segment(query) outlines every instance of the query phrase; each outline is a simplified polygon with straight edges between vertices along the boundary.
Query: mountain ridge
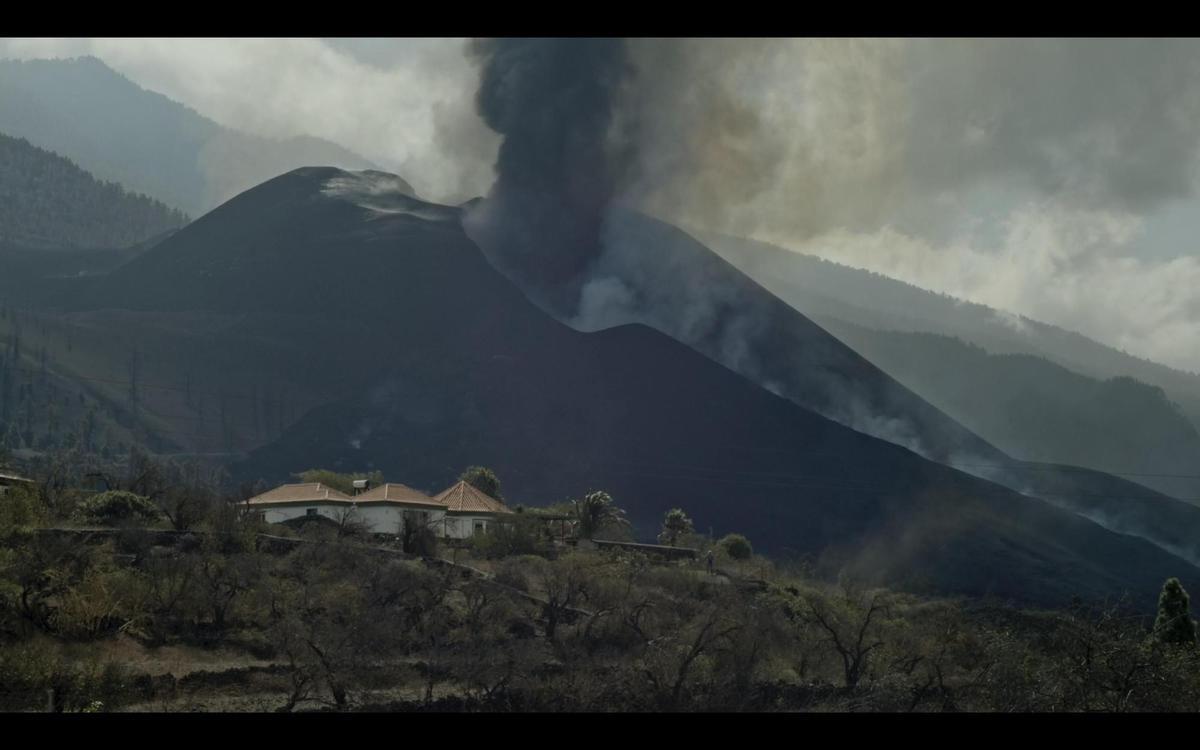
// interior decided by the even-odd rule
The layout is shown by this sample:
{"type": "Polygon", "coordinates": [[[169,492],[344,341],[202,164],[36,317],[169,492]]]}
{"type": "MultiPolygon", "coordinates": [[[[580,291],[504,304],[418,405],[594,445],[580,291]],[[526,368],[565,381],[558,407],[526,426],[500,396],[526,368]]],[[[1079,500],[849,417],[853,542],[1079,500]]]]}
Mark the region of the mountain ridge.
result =
{"type": "MultiPolygon", "coordinates": [[[[277,283],[231,309],[241,315],[274,314],[315,295],[354,288],[354,304],[337,309],[351,327],[366,325],[373,356],[349,371],[351,393],[311,410],[235,468],[240,477],[283,477],[310,462],[375,469],[417,487],[436,484],[463,462],[495,465],[505,478],[507,494],[529,502],[551,502],[603,482],[644,530],[669,506],[685,504],[700,524],[748,533],[760,547],[787,556],[812,556],[826,572],[848,568],[859,575],[952,591],[1062,601],[1066,589],[1043,578],[1037,558],[1058,559],[1056,577],[1095,593],[1113,592],[1142,575],[1139,588],[1168,569],[1191,571],[1190,564],[1140,539],[1111,531],[1069,512],[920,458],[904,448],[855,432],[780,398],[673,339],[644,325],[619,326],[592,333],[575,331],[545,315],[495,270],[457,224],[458,211],[398,195],[389,212],[332,197],[328,185],[347,174],[333,169],[304,169],[276,178],[210,214],[108,277],[102,299],[123,288],[132,309],[217,310],[242,291],[231,279],[253,277],[256,263],[288,264],[277,283]],[[963,568],[980,545],[994,556],[963,568]],[[1120,567],[1096,557],[1096,548],[1125,560],[1120,567]],[[349,266],[373,269],[370,277],[334,271],[349,266]],[[829,460],[829,452],[851,459],[851,465],[829,460]],[[162,293],[186,282],[183,296],[162,293]]],[[[309,367],[346,374],[345,366],[312,360],[309,367]]],[[[355,341],[339,341],[339,351],[355,352],[355,341]]],[[[308,342],[324,351],[324,338],[308,342]]]]}
{"type": "MultiPolygon", "coordinates": [[[[105,275],[63,285],[46,306],[62,311],[25,331],[86,324],[87,338],[78,342],[92,368],[136,366],[147,384],[202,383],[202,388],[141,392],[129,404],[132,423],[149,429],[171,415],[181,415],[180,441],[193,431],[240,442],[250,453],[233,467],[237,478],[282,480],[304,466],[383,470],[390,478],[419,487],[441,484],[468,464],[492,465],[504,477],[506,494],[520,502],[550,503],[599,486],[613,493],[646,536],[666,510],[681,505],[702,527],[746,533],[758,548],[784,558],[808,560],[826,576],[844,571],[862,580],[963,595],[991,595],[1058,606],[1075,594],[1101,598],[1126,591],[1153,592],[1166,575],[1200,583],[1200,569],[1148,538],[1108,529],[1081,514],[925,459],[903,447],[857,432],[792,403],[654,328],[634,323],[585,333],[549,317],[494,268],[462,229],[459,209],[430,204],[398,191],[382,196],[383,173],[352,174],[331,167],[292,170],[240,195],[105,275]]],[[[138,389],[119,380],[99,385],[113,402],[138,389]]],[[[1050,475],[1061,493],[1077,492],[1070,476],[1050,475]]]]}
{"type": "MultiPolygon", "coordinates": [[[[1097,377],[1132,375],[1172,393],[1177,390],[1200,390],[1200,374],[1173,367],[1105,345],[1075,331],[932,291],[880,273],[797,252],[766,242],[701,231],[700,235],[716,250],[763,283],[772,286],[787,300],[798,302],[808,295],[878,315],[884,310],[892,321],[910,325],[935,326],[917,331],[953,335],[962,315],[944,315],[950,309],[977,312],[994,324],[991,334],[995,337],[992,347],[970,334],[960,336],[997,353],[1028,353],[1054,358],[1066,367],[1097,377]],[[1031,326],[1055,339],[1078,341],[1082,349],[1068,358],[1054,350],[1034,349],[1019,336],[1021,324],[1031,326]],[[794,264],[805,273],[769,273],[781,260],[794,264]],[[875,303],[881,295],[896,296],[899,289],[902,297],[886,307],[862,304],[865,299],[875,303]],[[853,298],[849,302],[828,296],[830,286],[853,298]],[[914,306],[926,307],[929,311],[914,318],[911,311],[914,306]],[[869,280],[869,285],[852,286],[847,280],[869,280]],[[1113,364],[1097,365],[1106,355],[1116,360],[1113,364]],[[1172,385],[1171,380],[1183,380],[1188,386],[1172,385]],[[1084,349],[1096,351],[1091,357],[1085,356],[1084,349]],[[1005,342],[1012,349],[1006,349],[998,342],[1005,342]],[[806,277],[820,280],[807,283],[806,277]],[[824,293],[816,284],[825,285],[824,293]]],[[[857,320],[843,311],[827,310],[825,314],[864,326],[879,328],[877,322],[857,320]]],[[[1200,394],[1186,400],[1200,400],[1200,394]]]]}
{"type": "Polygon", "coordinates": [[[372,162],[332,142],[306,135],[280,140],[242,133],[221,125],[163,94],[142,88],[95,57],[46,60],[0,60],[0,131],[24,138],[38,146],[60,153],[103,180],[112,180],[197,216],[253,185],[287,170],[311,163],[329,163],[355,169],[376,168],[372,162]]]}
{"type": "Polygon", "coordinates": [[[1178,497],[1200,497],[1200,481],[1177,477],[1157,477],[1152,474],[1192,474],[1200,453],[1196,434],[1200,427],[1200,377],[1123,354],[1078,334],[1027,319],[1010,320],[991,308],[950,298],[873,272],[856,269],[756,241],[714,236],[713,246],[784,299],[926,399],[1014,455],[1053,462],[1081,464],[1120,474],[1143,474],[1139,481],[1178,497]],[[1045,400],[1055,387],[1057,395],[1044,403],[1051,412],[1075,408],[1069,421],[1054,429],[1057,443],[1046,443],[1048,435],[1038,424],[1050,415],[1036,410],[1018,421],[1017,414],[996,405],[996,387],[1006,393],[1029,393],[1045,400]],[[1125,422],[1111,426],[1112,446],[1100,449],[1107,436],[1088,433],[1084,426],[1116,408],[1125,408],[1125,422]],[[1164,444],[1164,451],[1115,451],[1115,442],[1138,434],[1164,444]],[[1116,400],[1095,402],[1101,413],[1077,403],[1079,394],[1060,386],[1070,379],[1081,392],[1109,390],[1116,400]],[[1134,387],[1120,388],[1120,379],[1129,377],[1166,395],[1141,398],[1141,410],[1127,409],[1134,387]],[[975,366],[971,345],[986,351],[991,368],[975,366]],[[1053,367],[1022,363],[1021,356],[1035,357],[1053,367]],[[932,336],[947,337],[944,343],[934,345],[932,336]],[[1056,345],[1068,341],[1066,354],[1056,345]],[[1089,454],[1082,450],[1090,444],[1097,448],[1089,454]],[[969,368],[944,366],[954,361],[969,368]],[[949,344],[950,339],[962,341],[962,347],[949,344]]]}
{"type": "Polygon", "coordinates": [[[35,146],[25,139],[11,137],[0,132],[0,244],[37,248],[74,249],[115,248],[137,244],[178,228],[187,222],[187,216],[146,195],[130,192],[117,183],[100,181],[67,158],[35,146]]]}

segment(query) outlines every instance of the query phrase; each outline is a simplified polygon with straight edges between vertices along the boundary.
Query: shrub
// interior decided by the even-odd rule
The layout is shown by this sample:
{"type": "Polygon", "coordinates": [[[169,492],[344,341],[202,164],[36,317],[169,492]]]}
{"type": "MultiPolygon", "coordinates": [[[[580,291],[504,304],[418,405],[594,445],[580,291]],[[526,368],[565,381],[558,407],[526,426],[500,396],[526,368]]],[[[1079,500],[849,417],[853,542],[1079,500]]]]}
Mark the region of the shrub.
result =
{"type": "Polygon", "coordinates": [[[266,524],[253,515],[246,515],[237,504],[223,502],[212,506],[204,524],[211,533],[205,542],[210,548],[223,554],[230,554],[253,551],[256,547],[256,534],[266,530],[266,524]]]}
{"type": "Polygon", "coordinates": [[[551,546],[541,520],[534,515],[515,514],[503,521],[491,524],[487,531],[474,534],[470,539],[470,544],[474,553],[481,558],[495,559],[517,555],[548,555],[551,546]]]}
{"type": "Polygon", "coordinates": [[[136,618],[141,610],[142,591],[131,571],[103,570],[93,568],[89,570],[81,581],[63,594],[53,618],[54,629],[66,639],[89,641],[112,633],[124,623],[136,618]]]}
{"type": "Polygon", "coordinates": [[[159,518],[159,511],[155,505],[146,498],[127,491],[108,491],[96,495],[81,503],[76,511],[78,516],[82,521],[111,525],[129,522],[150,522],[159,518]]]}
{"type": "Polygon", "coordinates": [[[117,552],[123,554],[133,555],[136,561],[148,556],[155,543],[156,535],[152,532],[138,527],[128,526],[120,529],[117,534],[114,545],[117,552]]]}
{"type": "Polygon", "coordinates": [[[0,537],[7,536],[12,530],[41,527],[48,518],[48,509],[36,489],[29,487],[19,486],[10,488],[4,492],[0,492],[0,537]]]}
{"type": "Polygon", "coordinates": [[[128,696],[128,679],[116,664],[102,664],[91,658],[70,658],[48,641],[35,639],[0,650],[0,684],[6,688],[0,691],[0,710],[11,711],[44,710],[51,700],[54,711],[102,711],[119,704],[128,696]]]}
{"type": "Polygon", "coordinates": [[[732,559],[737,560],[748,560],[752,555],[752,547],[748,539],[744,535],[733,533],[725,536],[718,543],[719,548],[732,559]]]}
{"type": "Polygon", "coordinates": [[[405,553],[418,555],[424,557],[437,557],[438,545],[438,540],[434,525],[430,523],[424,513],[405,511],[400,531],[401,547],[405,553]]]}
{"type": "Polygon", "coordinates": [[[676,508],[670,510],[665,514],[661,532],[658,536],[659,544],[675,546],[683,536],[692,534],[694,530],[693,522],[682,509],[676,508]]]}
{"type": "Polygon", "coordinates": [[[493,578],[496,582],[521,591],[529,591],[529,585],[527,573],[529,568],[531,559],[541,559],[522,556],[509,558],[498,565],[493,578]]]}
{"type": "Polygon", "coordinates": [[[419,528],[407,536],[406,545],[403,549],[406,553],[418,555],[424,557],[436,557],[438,553],[439,543],[437,535],[430,528],[419,528]]]}

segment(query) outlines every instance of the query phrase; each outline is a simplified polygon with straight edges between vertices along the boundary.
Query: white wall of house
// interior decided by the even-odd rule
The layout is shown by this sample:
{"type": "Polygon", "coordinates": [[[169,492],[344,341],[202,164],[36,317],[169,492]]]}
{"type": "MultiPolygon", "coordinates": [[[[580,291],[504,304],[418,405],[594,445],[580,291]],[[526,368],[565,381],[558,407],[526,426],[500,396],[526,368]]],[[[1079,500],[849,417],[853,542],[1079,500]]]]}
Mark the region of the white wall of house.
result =
{"type": "Polygon", "coordinates": [[[353,511],[353,519],[365,523],[372,533],[396,535],[400,534],[400,510],[394,506],[388,505],[360,505],[353,511]]]}
{"type": "Polygon", "coordinates": [[[443,536],[454,539],[467,539],[479,530],[486,531],[495,521],[494,517],[490,515],[445,514],[443,536]]]}
{"type": "Polygon", "coordinates": [[[441,521],[446,511],[433,508],[408,507],[396,504],[365,504],[352,507],[343,503],[323,503],[318,501],[313,503],[281,506],[269,506],[263,510],[265,520],[269,523],[277,523],[309,515],[310,511],[339,523],[350,513],[350,518],[360,520],[366,524],[372,533],[400,535],[401,521],[405,512],[418,514],[417,518],[430,525],[435,534],[441,535],[441,521]]]}
{"type": "Polygon", "coordinates": [[[345,506],[315,502],[307,505],[269,506],[263,509],[264,519],[269,523],[279,523],[308,515],[313,511],[317,514],[338,522],[345,506]]]}
{"type": "Polygon", "coordinates": [[[277,523],[309,515],[310,510],[339,524],[348,512],[355,518],[365,522],[372,533],[399,535],[404,513],[417,514],[416,518],[427,525],[436,536],[454,539],[466,539],[481,530],[486,531],[497,521],[493,515],[455,514],[434,508],[411,506],[389,503],[359,505],[353,508],[347,504],[315,501],[307,504],[265,506],[262,510],[267,523],[277,523]]]}

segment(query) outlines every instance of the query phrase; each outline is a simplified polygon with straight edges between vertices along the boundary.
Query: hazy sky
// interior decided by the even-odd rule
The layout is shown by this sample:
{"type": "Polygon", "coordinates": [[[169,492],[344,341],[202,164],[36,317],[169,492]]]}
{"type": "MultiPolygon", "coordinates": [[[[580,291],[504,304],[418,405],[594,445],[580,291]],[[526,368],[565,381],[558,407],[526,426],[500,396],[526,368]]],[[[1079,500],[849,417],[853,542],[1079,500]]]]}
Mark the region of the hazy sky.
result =
{"type": "Polygon", "coordinates": [[[428,39],[272,39],[0,39],[0,57],[29,58],[93,55],[143,87],[164,94],[231,128],[268,136],[312,135],[332,140],[407,178],[423,195],[444,200],[465,199],[479,194],[489,187],[496,140],[474,114],[473,95],[475,70],[463,53],[464,40],[428,39]],[[478,146],[479,152],[447,160],[446,139],[478,146]]]}
{"type": "MultiPolygon", "coordinates": [[[[1200,372],[1200,199],[1196,191],[1200,153],[1200,42],[1165,40],[837,40],[722,40],[672,44],[672,55],[659,55],[653,42],[637,43],[642,109],[652,112],[642,179],[631,196],[658,215],[694,226],[750,235],[1079,331],[1132,353],[1200,372]]],[[[0,57],[62,57],[92,53],[139,84],[169,96],[230,127],[267,135],[311,134],[336,141],[397,172],[432,200],[457,201],[487,191],[497,142],[474,114],[475,70],[461,40],[204,40],[68,40],[0,40],[0,57]]]]}

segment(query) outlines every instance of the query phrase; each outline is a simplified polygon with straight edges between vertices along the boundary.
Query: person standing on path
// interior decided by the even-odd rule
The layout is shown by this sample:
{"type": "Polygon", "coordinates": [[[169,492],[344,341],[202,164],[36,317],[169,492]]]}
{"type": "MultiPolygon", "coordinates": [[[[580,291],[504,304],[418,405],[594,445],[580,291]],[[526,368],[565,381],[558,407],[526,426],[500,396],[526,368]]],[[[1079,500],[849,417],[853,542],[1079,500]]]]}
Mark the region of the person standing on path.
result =
{"type": "Polygon", "coordinates": [[[714,555],[712,550],[708,550],[706,557],[707,571],[709,575],[714,575],[714,555]]]}

